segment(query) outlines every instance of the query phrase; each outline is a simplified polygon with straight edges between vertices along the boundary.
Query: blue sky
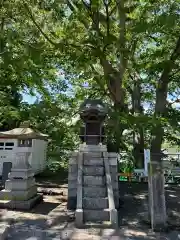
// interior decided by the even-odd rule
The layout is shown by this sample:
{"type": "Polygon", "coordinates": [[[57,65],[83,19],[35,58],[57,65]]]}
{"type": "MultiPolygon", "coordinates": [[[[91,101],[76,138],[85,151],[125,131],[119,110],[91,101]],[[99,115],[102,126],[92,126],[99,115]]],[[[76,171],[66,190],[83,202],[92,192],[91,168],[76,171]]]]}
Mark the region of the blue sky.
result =
{"type": "Polygon", "coordinates": [[[36,100],[37,98],[28,94],[23,93],[22,95],[23,97],[23,101],[30,103],[28,104],[33,104],[36,100]]]}
{"type": "MultiPolygon", "coordinates": [[[[28,104],[32,104],[38,99],[36,98],[40,96],[37,94],[37,96],[31,96],[31,95],[27,93],[23,93],[22,95],[23,97],[23,101],[30,103],[28,104]]],[[[179,109],[180,108],[180,104],[178,103],[174,103],[173,105],[174,107],[179,109]]],[[[145,109],[148,109],[149,105],[148,107],[148,103],[147,106],[144,106],[145,109]]]]}

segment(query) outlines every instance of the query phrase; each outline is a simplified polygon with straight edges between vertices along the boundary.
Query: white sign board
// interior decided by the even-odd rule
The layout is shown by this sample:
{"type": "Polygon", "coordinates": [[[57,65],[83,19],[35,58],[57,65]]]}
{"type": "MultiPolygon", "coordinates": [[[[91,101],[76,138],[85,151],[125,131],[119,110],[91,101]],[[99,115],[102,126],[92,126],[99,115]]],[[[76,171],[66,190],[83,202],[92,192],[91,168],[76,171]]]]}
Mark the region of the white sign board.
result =
{"type": "Polygon", "coordinates": [[[150,149],[144,149],[144,173],[147,177],[148,175],[148,164],[150,161],[150,149]]]}

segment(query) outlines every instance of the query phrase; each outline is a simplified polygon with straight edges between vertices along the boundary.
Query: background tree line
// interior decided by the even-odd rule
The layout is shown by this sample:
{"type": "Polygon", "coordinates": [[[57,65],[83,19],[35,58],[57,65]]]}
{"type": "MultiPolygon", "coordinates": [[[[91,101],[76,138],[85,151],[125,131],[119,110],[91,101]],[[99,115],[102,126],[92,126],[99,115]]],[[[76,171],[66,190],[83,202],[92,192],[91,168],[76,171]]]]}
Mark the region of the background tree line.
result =
{"type": "Polygon", "coordinates": [[[151,149],[153,160],[159,160],[163,142],[179,145],[180,139],[179,131],[180,114],[177,106],[180,101],[180,76],[179,72],[180,64],[180,18],[179,13],[180,5],[178,1],[161,0],[157,2],[150,0],[135,1],[129,0],[120,0],[60,1],[36,0],[32,1],[12,0],[13,1],[1,0],[0,5],[0,122],[0,130],[4,131],[18,126],[21,121],[30,120],[33,126],[39,130],[49,134],[50,141],[48,152],[56,157],[57,162],[61,162],[66,157],[68,152],[77,146],[79,142],[78,135],[79,128],[78,111],[79,104],[87,97],[94,98],[102,98],[109,108],[108,117],[106,123],[108,145],[110,150],[119,152],[124,150],[129,154],[130,158],[138,167],[142,167],[143,161],[143,150],[146,146],[151,149]],[[34,104],[25,103],[22,97],[23,92],[27,92],[32,95],[38,93],[40,97],[34,104]]]}

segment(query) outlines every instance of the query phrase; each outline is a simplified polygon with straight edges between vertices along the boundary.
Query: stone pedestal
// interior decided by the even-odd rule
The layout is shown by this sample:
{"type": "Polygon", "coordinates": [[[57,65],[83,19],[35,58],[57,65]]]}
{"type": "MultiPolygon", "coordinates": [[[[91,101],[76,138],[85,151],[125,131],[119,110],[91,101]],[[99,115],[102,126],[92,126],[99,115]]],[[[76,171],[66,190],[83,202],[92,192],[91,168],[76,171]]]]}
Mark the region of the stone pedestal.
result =
{"type": "Polygon", "coordinates": [[[18,161],[17,165],[13,166],[10,173],[9,174],[8,179],[5,183],[5,189],[3,189],[0,193],[0,207],[14,208],[23,209],[28,209],[32,207],[35,203],[40,201],[41,199],[42,201],[42,195],[38,195],[37,192],[37,188],[35,183],[34,174],[28,162],[28,153],[19,153],[21,154],[17,154],[18,161]]]}
{"type": "Polygon", "coordinates": [[[166,213],[165,194],[164,183],[164,176],[162,164],[158,162],[150,162],[148,165],[148,177],[149,197],[149,218],[151,222],[152,228],[155,230],[160,230],[166,227],[167,216],[166,213]]]}

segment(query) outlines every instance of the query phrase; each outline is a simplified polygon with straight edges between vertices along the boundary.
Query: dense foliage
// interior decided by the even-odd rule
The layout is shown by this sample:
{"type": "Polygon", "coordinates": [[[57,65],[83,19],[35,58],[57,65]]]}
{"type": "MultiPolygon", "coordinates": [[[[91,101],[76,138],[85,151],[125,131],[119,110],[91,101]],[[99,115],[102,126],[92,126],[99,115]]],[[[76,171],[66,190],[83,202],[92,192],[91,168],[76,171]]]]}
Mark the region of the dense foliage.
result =
{"type": "MultiPolygon", "coordinates": [[[[41,0],[29,1],[16,0],[10,1],[2,0],[0,4],[0,119],[0,130],[6,130],[17,126],[20,121],[30,119],[33,126],[44,132],[49,134],[50,141],[49,146],[49,154],[55,156],[58,161],[66,158],[67,152],[77,146],[79,142],[78,137],[78,107],[85,97],[96,98],[102,98],[109,108],[109,112],[106,124],[109,148],[114,151],[126,151],[138,166],[142,166],[142,152],[145,147],[151,148],[151,153],[160,153],[164,141],[174,144],[179,144],[179,129],[180,116],[178,108],[180,88],[179,64],[180,48],[180,15],[179,11],[180,5],[179,1],[163,0],[158,1],[146,0],[136,1],[128,0],[114,1],[102,0],[78,1],[74,0],[54,1],[41,0]],[[23,102],[22,95],[24,91],[30,94],[38,93],[40,97],[33,105],[23,102]]],[[[160,160],[159,155],[154,155],[153,160],[160,160]]]]}

